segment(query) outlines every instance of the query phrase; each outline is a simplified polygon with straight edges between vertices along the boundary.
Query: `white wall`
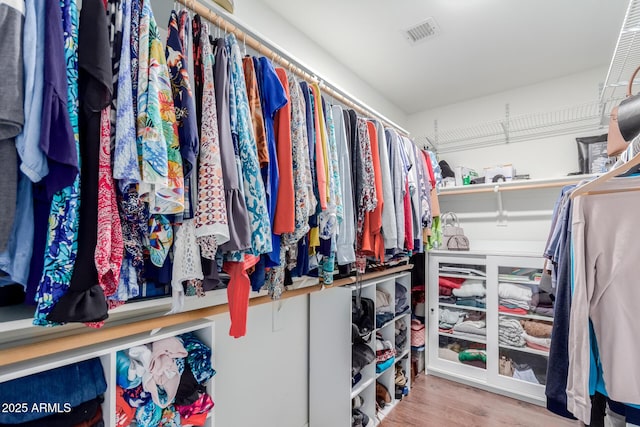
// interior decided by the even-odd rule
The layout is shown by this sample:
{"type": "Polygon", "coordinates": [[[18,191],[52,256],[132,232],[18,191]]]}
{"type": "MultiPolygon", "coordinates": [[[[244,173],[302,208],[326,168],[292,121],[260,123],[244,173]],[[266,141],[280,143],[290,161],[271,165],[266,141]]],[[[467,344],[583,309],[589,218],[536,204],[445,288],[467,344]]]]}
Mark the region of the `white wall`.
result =
{"type": "Polygon", "coordinates": [[[215,409],[217,426],[224,427],[256,426],[267,427],[304,427],[308,422],[308,378],[309,300],[306,295],[249,308],[246,337],[235,339],[228,335],[230,322],[228,313],[214,317],[216,328],[215,358],[216,382],[215,409]],[[274,329],[273,308],[282,305],[274,329]]]}
{"type": "MultiPolygon", "coordinates": [[[[401,126],[405,126],[407,122],[407,114],[385,98],[372,87],[359,78],[356,74],[334,58],[317,42],[303,34],[260,0],[243,0],[237,1],[234,17],[269,40],[282,48],[297,60],[316,72],[319,76],[348,93],[401,126]]],[[[331,31],[331,27],[328,22],[327,31],[331,31]]]]}
{"type": "MultiPolygon", "coordinates": [[[[341,90],[364,103],[400,126],[406,126],[407,120],[407,114],[388,100],[353,72],[333,57],[317,42],[311,39],[302,33],[260,0],[243,0],[237,1],[233,19],[237,21],[270,42],[281,48],[298,61],[314,71],[317,75],[341,90]]],[[[174,2],[169,0],[154,0],[153,4],[155,17],[160,27],[166,28],[170,11],[174,6],[174,2]]]]}
{"type": "MultiPolygon", "coordinates": [[[[445,106],[409,115],[407,129],[416,137],[433,133],[434,120],[438,120],[438,129],[444,132],[448,129],[466,127],[487,122],[502,120],[505,115],[505,104],[509,103],[511,116],[546,112],[565,107],[595,101],[599,95],[599,84],[605,80],[607,70],[605,66],[557,79],[459,103],[445,106]]],[[[526,141],[442,154],[440,158],[446,160],[452,166],[466,166],[481,172],[484,168],[498,164],[513,163],[518,174],[529,173],[532,178],[542,178],[559,177],[578,170],[577,151],[575,137],[606,133],[606,129],[587,134],[569,135],[541,139],[534,141],[526,141]]]]}

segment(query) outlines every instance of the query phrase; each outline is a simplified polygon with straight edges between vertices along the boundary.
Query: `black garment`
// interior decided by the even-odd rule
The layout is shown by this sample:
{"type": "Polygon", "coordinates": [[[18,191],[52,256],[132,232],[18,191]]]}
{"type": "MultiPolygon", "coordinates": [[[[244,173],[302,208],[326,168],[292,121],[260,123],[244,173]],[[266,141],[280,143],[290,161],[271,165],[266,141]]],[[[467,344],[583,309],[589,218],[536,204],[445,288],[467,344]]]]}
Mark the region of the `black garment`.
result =
{"type": "Polygon", "coordinates": [[[188,363],[186,363],[183,374],[181,375],[180,382],[175,399],[175,405],[184,406],[188,406],[196,402],[199,398],[201,393],[206,393],[206,387],[198,383],[194,376],[188,363]]]}
{"type": "Polygon", "coordinates": [[[198,135],[200,135],[202,116],[203,81],[202,62],[202,49],[200,48],[201,32],[202,24],[200,16],[196,14],[193,18],[192,22],[193,36],[193,48],[194,70],[194,80],[193,89],[195,97],[196,116],[198,128],[198,135]]]}
{"type": "Polygon", "coordinates": [[[80,15],[78,42],[79,90],[78,94],[80,106],[79,121],[81,168],[81,200],[79,212],[78,251],[69,289],[55,305],[47,319],[54,322],[91,322],[102,321],[108,317],[106,300],[103,290],[98,284],[98,276],[94,259],[94,255],[97,244],[98,193],[99,179],[98,175],[101,126],[101,111],[109,105],[112,95],[112,67],[107,16],[102,0],[85,0],[80,15]]]}
{"type": "MultiPolygon", "coordinates": [[[[560,260],[557,271],[557,277],[552,335],[547,368],[547,381],[545,391],[547,399],[547,409],[556,414],[564,417],[574,419],[573,415],[567,410],[567,402],[566,389],[569,365],[568,356],[568,344],[571,301],[571,231],[566,227],[564,253],[560,260]]],[[[571,218],[571,210],[569,205],[564,220],[569,222],[571,218]]]]}

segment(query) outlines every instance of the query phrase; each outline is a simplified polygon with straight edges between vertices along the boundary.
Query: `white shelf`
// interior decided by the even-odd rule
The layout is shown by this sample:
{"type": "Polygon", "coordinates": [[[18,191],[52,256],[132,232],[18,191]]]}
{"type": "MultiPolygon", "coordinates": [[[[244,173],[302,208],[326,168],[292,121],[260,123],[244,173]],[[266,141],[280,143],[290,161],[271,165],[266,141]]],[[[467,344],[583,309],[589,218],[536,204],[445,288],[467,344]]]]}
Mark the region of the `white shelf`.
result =
{"type": "Polygon", "coordinates": [[[395,362],[396,363],[400,361],[410,353],[411,349],[410,345],[408,348],[403,351],[400,355],[401,356],[397,356],[395,362]]]}
{"type": "Polygon", "coordinates": [[[518,351],[526,353],[534,354],[543,356],[547,357],[549,356],[549,352],[535,349],[528,347],[518,347],[501,344],[498,345],[502,349],[506,349],[518,351]]]}
{"type": "Polygon", "coordinates": [[[394,363],[388,366],[387,368],[380,372],[376,372],[376,376],[375,378],[377,379],[392,368],[393,367],[395,367],[395,363],[397,361],[397,357],[394,361],[394,363]]]}
{"type": "MultiPolygon", "coordinates": [[[[376,419],[376,424],[374,425],[379,425],[384,419],[384,418],[388,416],[392,410],[400,401],[395,399],[393,395],[392,396],[392,402],[386,405],[385,408],[378,411],[378,415],[376,419]]],[[[391,394],[391,391],[388,392],[391,394]]]]}
{"type": "Polygon", "coordinates": [[[455,333],[451,333],[439,332],[440,337],[441,336],[445,336],[449,337],[477,343],[486,344],[486,338],[479,338],[481,337],[476,338],[470,335],[459,334],[454,332],[455,333]]]}
{"type": "Polygon", "coordinates": [[[501,316],[507,316],[520,318],[534,320],[539,320],[544,321],[553,322],[553,317],[546,316],[533,314],[521,315],[523,314],[516,314],[499,311],[498,314],[501,316]]]}
{"type": "Polygon", "coordinates": [[[455,278],[461,278],[466,279],[479,280],[486,281],[486,277],[481,276],[477,276],[460,274],[441,272],[439,274],[440,277],[455,278]]]}
{"type": "Polygon", "coordinates": [[[352,399],[358,395],[375,381],[375,378],[369,378],[368,380],[364,381],[361,380],[360,384],[357,384],[355,388],[352,389],[351,395],[351,399],[352,399]]]}
{"type": "Polygon", "coordinates": [[[566,185],[575,184],[585,179],[595,178],[596,174],[584,174],[582,175],[577,175],[543,179],[519,180],[515,180],[507,182],[478,184],[463,186],[449,187],[441,188],[438,195],[441,196],[451,196],[469,194],[492,193],[496,192],[496,187],[498,192],[507,191],[531,190],[562,187],[566,185]]]}
{"type": "Polygon", "coordinates": [[[441,306],[458,309],[466,310],[471,311],[486,312],[486,308],[480,308],[467,306],[457,305],[458,304],[443,303],[439,302],[439,306],[441,306]]]}

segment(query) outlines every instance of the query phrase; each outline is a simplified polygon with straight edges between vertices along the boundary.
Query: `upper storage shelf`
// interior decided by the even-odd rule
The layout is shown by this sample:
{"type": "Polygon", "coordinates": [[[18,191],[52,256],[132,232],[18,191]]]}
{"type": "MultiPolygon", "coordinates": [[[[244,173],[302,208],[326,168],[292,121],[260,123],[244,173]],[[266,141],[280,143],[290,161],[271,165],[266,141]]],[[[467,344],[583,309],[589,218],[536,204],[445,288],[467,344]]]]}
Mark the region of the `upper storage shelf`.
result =
{"type": "Polygon", "coordinates": [[[426,144],[433,147],[438,153],[445,153],[498,145],[511,142],[530,141],[547,137],[564,135],[595,131],[602,127],[604,117],[608,118],[608,114],[619,99],[612,99],[605,103],[598,100],[582,104],[574,105],[559,109],[539,113],[514,116],[510,115],[509,103],[505,105],[505,115],[503,119],[460,128],[440,129],[436,120],[434,124],[433,132],[425,136],[417,137],[416,142],[426,144]]]}
{"type": "Polygon", "coordinates": [[[463,186],[443,188],[439,191],[439,196],[448,196],[469,194],[494,193],[508,191],[534,190],[538,189],[559,188],[567,185],[576,184],[585,179],[593,178],[596,175],[576,175],[572,176],[557,178],[530,180],[519,180],[507,182],[491,183],[463,186]]]}

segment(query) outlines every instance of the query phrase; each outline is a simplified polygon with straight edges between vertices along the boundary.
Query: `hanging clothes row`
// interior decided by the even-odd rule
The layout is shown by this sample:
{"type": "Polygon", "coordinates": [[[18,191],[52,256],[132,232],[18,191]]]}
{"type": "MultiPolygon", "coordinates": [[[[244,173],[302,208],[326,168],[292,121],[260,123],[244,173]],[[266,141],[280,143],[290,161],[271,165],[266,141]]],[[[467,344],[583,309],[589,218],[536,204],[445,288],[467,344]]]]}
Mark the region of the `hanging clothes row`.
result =
{"type": "Polygon", "coordinates": [[[301,81],[264,57],[244,56],[234,34],[215,38],[202,17],[172,10],[164,45],[149,0],[85,0],[79,13],[75,1],[25,0],[26,9],[13,12],[16,38],[2,41],[13,54],[10,87],[20,88],[10,105],[25,105],[19,112],[0,110],[0,149],[8,154],[2,159],[17,170],[0,177],[4,210],[0,223],[9,237],[0,243],[0,286],[17,284],[26,294],[26,303],[36,305],[34,323],[46,327],[75,321],[99,328],[108,316],[108,310],[135,298],[172,294],[172,313],[182,310],[185,296],[204,295],[207,290],[227,287],[231,320],[231,336],[245,335],[249,293],[265,288],[277,299],[296,276],[315,276],[329,286],[337,273],[350,274],[357,259],[380,263],[429,248],[438,237],[435,155],[418,149],[410,139],[389,128],[329,102],[316,83],[301,81]]]}
{"type": "Polygon", "coordinates": [[[585,426],[625,426],[640,425],[640,391],[635,379],[639,374],[631,358],[640,332],[636,326],[636,308],[640,297],[635,282],[637,257],[640,247],[632,237],[635,228],[634,205],[638,195],[627,190],[640,186],[638,177],[612,179],[600,185],[598,194],[580,195],[573,194],[585,183],[564,187],[554,209],[552,225],[545,251],[548,269],[551,273],[550,290],[554,296],[554,319],[548,365],[546,390],[547,408],[554,413],[569,418],[578,418],[585,426]],[[605,425],[605,416],[610,421],[605,425]]]}

